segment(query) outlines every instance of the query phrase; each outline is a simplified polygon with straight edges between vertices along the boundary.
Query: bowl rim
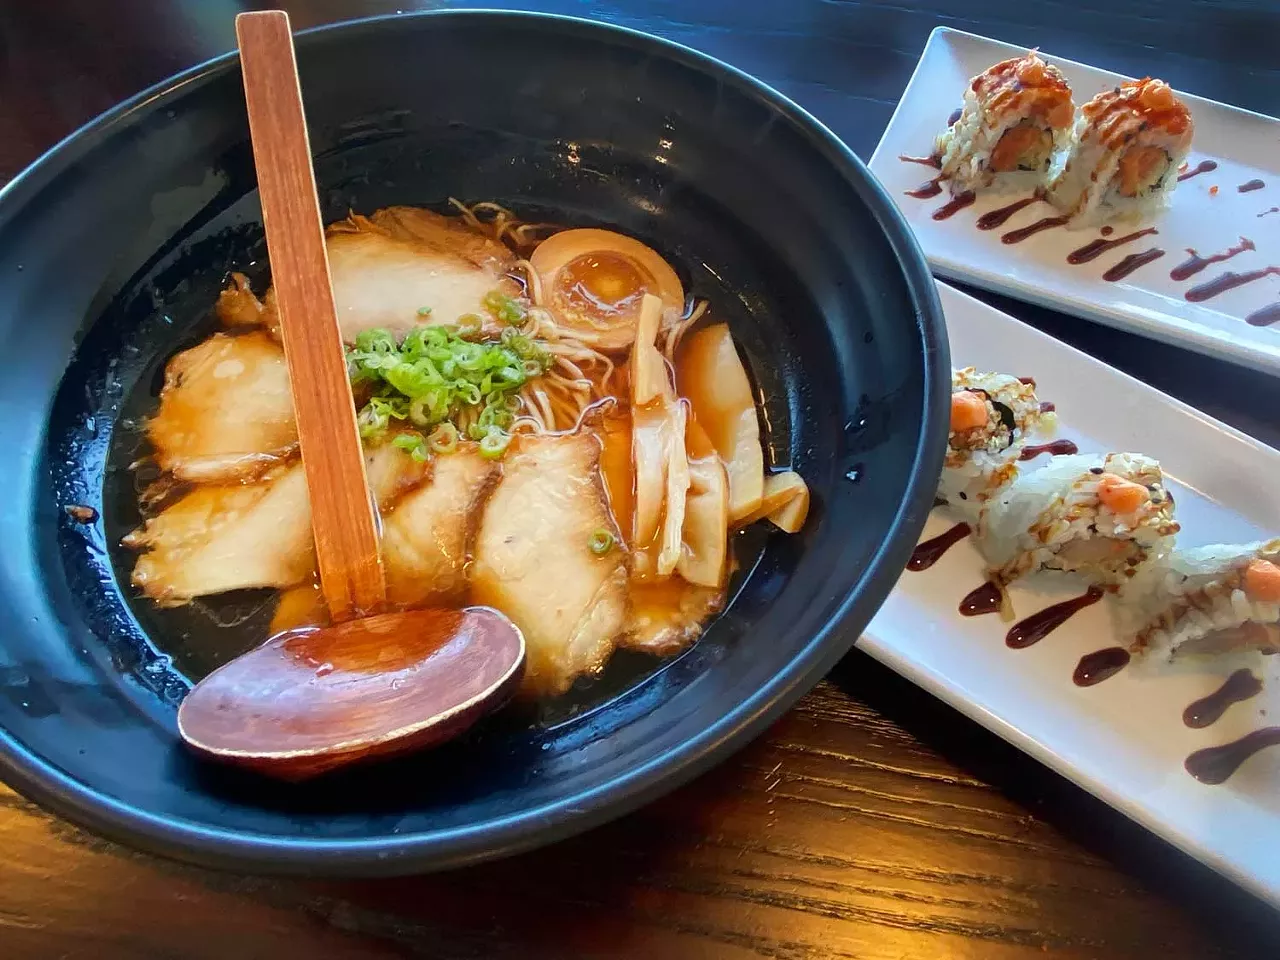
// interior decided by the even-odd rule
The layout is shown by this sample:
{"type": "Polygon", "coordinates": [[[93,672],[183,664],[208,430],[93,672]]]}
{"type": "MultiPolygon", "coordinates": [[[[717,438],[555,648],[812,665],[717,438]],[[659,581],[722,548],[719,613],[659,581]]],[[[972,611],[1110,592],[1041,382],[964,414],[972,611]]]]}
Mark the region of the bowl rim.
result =
{"type": "MultiPolygon", "coordinates": [[[[246,833],[156,813],[109,796],[47,762],[5,730],[0,730],[0,773],[8,784],[31,800],[103,836],[155,854],[218,869],[250,870],[275,875],[391,876],[470,865],[546,845],[619,817],[693,779],[756,737],[825,675],[857,643],[845,624],[859,617],[868,623],[901,572],[917,537],[931,508],[944,452],[949,349],[936,287],[920,247],[894,201],[853,151],[819,120],[767,84],[721,60],[653,34],[588,18],[524,11],[469,9],[418,11],[327,23],[294,34],[300,46],[339,34],[356,35],[401,27],[406,21],[507,22],[565,30],[631,46],[717,77],[791,120],[806,139],[856,189],[883,230],[902,267],[924,342],[924,414],[906,489],[886,535],[862,572],[863,591],[845,596],[824,625],[780,671],[693,738],[594,787],[534,808],[461,826],[403,834],[352,839],[307,839],[246,833]]],[[[0,230],[12,211],[30,201],[43,187],[137,114],[163,108],[191,88],[233,69],[239,55],[234,49],[162,80],[91,120],[56,143],[0,189],[0,230]]]]}

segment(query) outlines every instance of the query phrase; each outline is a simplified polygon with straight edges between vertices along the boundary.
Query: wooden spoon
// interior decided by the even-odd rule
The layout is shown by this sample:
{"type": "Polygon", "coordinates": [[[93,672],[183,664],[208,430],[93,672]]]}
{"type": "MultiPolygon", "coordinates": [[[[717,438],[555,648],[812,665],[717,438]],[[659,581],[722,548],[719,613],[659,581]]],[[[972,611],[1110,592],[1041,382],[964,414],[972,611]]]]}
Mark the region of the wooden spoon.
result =
{"type": "Polygon", "coordinates": [[[236,20],[249,121],[278,309],[310,502],[319,573],[334,626],[285,632],[207,676],[186,698],[177,717],[182,738],[197,751],[289,779],[303,778],[366,757],[413,749],[451,736],[509,698],[522,674],[526,646],[518,629],[500,612],[484,608],[383,613],[386,597],[374,508],[368,487],[332,289],[288,16],[282,10],[239,14],[236,20]]]}
{"type": "Polygon", "coordinates": [[[422,748],[455,737],[515,691],[523,674],[524,642],[506,617],[489,607],[473,607],[462,610],[426,609],[351,620],[331,627],[286,631],[213,672],[186,697],[179,711],[179,724],[187,744],[199,752],[286,780],[302,780],[354,761],[422,748]]]}

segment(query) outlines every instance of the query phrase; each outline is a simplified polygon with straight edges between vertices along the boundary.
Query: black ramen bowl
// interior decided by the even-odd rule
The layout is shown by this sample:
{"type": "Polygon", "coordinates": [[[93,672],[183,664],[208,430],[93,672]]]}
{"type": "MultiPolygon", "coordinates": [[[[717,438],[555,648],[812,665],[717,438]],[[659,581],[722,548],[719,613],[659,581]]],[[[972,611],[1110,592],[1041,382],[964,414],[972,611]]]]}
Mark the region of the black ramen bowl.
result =
{"type": "Polygon", "coordinates": [[[139,452],[137,419],[151,411],[165,359],[212,330],[211,305],[230,268],[265,279],[265,251],[237,59],[228,55],[136,97],[64,141],[0,193],[0,334],[3,338],[0,543],[0,776],[29,797],[102,834],[150,851],[215,866],[274,872],[387,875],[462,864],[543,844],[623,813],[701,772],[760,732],[846,653],[893,586],[930,508],[947,434],[948,358],[940,307],[923,257],[890,199],[846,146],[794,104],[734,69],[681,47],[623,29],[543,15],[454,11],[360,22],[300,34],[298,55],[325,218],[401,202],[442,208],[448,197],[500,200],[528,216],[612,226],[656,246],[731,325],[755,380],[771,464],[799,470],[815,496],[807,527],[793,538],[756,527],[736,545],[741,565],[730,606],[691,650],[667,662],[620,655],[603,677],[548,705],[503,711],[459,743],[295,787],[196,761],[177,739],[175,713],[192,677],[235,652],[196,643],[223,621],[265,630],[264,597],[240,597],[164,613],[135,598],[118,538],[137,520],[130,460],[139,452]]]}

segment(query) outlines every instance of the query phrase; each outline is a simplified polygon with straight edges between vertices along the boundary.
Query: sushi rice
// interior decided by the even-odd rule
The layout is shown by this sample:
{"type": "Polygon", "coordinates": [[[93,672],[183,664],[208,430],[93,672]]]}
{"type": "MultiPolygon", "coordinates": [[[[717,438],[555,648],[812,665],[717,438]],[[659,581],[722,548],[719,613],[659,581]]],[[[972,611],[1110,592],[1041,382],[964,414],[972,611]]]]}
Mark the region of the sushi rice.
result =
{"type": "Polygon", "coordinates": [[[1074,110],[1070,88],[1060,71],[1031,52],[1024,57],[1003,61],[974,78],[965,93],[961,117],[935,140],[935,156],[939,157],[941,178],[948,181],[953,195],[977,190],[998,193],[1046,188],[1056,157],[1068,149],[1074,110]],[[1010,138],[1003,151],[999,148],[1006,135],[1010,138]]]}
{"type": "Polygon", "coordinates": [[[1075,573],[1100,586],[1121,586],[1148,564],[1167,556],[1179,527],[1173,516],[1174,502],[1165,487],[1158,462],[1133,452],[1059,457],[1042,468],[1022,474],[987,503],[980,516],[978,537],[989,566],[988,577],[1001,586],[1040,570],[1056,570],[1075,573]],[[1117,489],[1129,497],[1123,509],[1118,509],[1117,489]]]}
{"type": "Polygon", "coordinates": [[[1177,184],[1179,166],[1186,159],[1192,143],[1193,127],[1189,112],[1164,82],[1147,78],[1099,94],[1082,108],[1070,140],[1072,149],[1057,156],[1046,199],[1070,219],[1067,225],[1073,229],[1089,227],[1109,220],[1146,218],[1166,206],[1177,184]]]}
{"type": "Polygon", "coordinates": [[[1043,412],[1033,384],[1005,374],[980,372],[968,367],[953,372],[953,417],[938,495],[966,520],[977,521],[982,504],[1018,475],[1018,457],[1028,437],[1046,426],[1052,415],[1043,412]],[[958,424],[955,417],[956,399],[958,394],[975,394],[985,405],[985,416],[977,427],[958,424]]]}
{"type": "Polygon", "coordinates": [[[1280,652],[1280,593],[1259,588],[1257,580],[1249,574],[1250,566],[1280,565],[1280,539],[1245,544],[1216,544],[1174,552],[1165,563],[1154,565],[1125,592],[1138,627],[1132,633],[1131,651],[1155,658],[1220,655],[1245,650],[1280,652]]]}

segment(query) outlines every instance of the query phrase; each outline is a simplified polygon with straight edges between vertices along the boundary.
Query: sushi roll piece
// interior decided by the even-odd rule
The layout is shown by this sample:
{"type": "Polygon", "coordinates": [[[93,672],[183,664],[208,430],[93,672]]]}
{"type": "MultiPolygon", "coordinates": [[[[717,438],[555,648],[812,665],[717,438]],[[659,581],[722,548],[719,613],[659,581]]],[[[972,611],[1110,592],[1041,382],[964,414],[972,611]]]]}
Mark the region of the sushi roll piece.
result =
{"type": "Polygon", "coordinates": [[[1190,149],[1195,128],[1189,111],[1167,83],[1150,77],[1125,83],[1097,95],[1081,108],[1072,147],[1060,171],[1055,172],[1047,197],[1069,219],[1070,228],[1093,226],[1113,218],[1141,218],[1164,207],[1177,184],[1178,170],[1190,149]]]}
{"type": "Polygon", "coordinates": [[[1168,561],[1134,584],[1133,599],[1141,621],[1130,646],[1134,653],[1165,659],[1187,656],[1211,656],[1242,651],[1280,652],[1280,539],[1248,544],[1219,544],[1175,552],[1168,561]]]}
{"type": "Polygon", "coordinates": [[[1034,384],[1006,374],[979,372],[970,367],[953,372],[950,427],[947,450],[937,495],[968,520],[976,520],[983,504],[1018,474],[1017,460],[1028,436],[1040,428],[1047,415],[1036,395],[1034,384]]]}
{"type": "Polygon", "coordinates": [[[1069,85],[1057,67],[1046,63],[1033,51],[1022,57],[1000,62],[974,78],[965,94],[960,118],[935,140],[935,154],[941,163],[940,178],[948,180],[952,194],[982,191],[1002,192],[1047,187],[1054,157],[1067,147],[1075,110],[1069,85]]]}
{"type": "Polygon", "coordinates": [[[1174,520],[1174,501],[1164,485],[1161,469],[1156,461],[1134,453],[1060,456],[1044,467],[1022,474],[988,502],[979,521],[978,541],[989,563],[988,577],[1001,586],[1043,569],[1079,574],[1096,586],[1117,587],[1129,581],[1138,571],[1169,554],[1180,525],[1174,520]]]}

